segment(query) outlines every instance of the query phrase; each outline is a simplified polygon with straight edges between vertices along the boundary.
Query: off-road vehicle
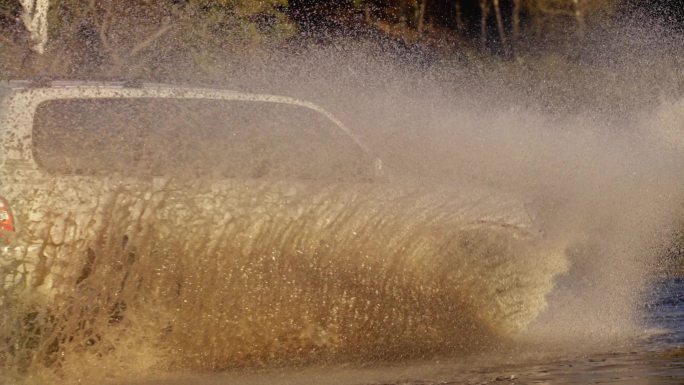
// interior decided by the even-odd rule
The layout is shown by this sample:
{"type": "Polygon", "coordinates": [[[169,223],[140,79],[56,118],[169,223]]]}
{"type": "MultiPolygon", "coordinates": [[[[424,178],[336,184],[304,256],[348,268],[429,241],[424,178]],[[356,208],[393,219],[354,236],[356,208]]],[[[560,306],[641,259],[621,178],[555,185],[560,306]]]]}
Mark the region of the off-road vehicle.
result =
{"type": "Polygon", "coordinates": [[[430,351],[435,346],[457,347],[469,343],[467,337],[504,334],[521,329],[544,308],[544,297],[553,285],[553,277],[566,268],[561,260],[544,248],[520,199],[466,182],[445,188],[402,182],[387,175],[382,163],[352,130],[319,105],[289,97],[170,85],[67,82],[33,85],[28,82],[0,83],[0,229],[3,243],[0,256],[0,331],[8,345],[0,349],[1,362],[51,362],[91,348],[104,355],[126,344],[124,336],[140,336],[132,344],[148,343],[182,351],[179,356],[220,366],[251,359],[278,359],[291,356],[372,352],[375,345],[430,351]]]}

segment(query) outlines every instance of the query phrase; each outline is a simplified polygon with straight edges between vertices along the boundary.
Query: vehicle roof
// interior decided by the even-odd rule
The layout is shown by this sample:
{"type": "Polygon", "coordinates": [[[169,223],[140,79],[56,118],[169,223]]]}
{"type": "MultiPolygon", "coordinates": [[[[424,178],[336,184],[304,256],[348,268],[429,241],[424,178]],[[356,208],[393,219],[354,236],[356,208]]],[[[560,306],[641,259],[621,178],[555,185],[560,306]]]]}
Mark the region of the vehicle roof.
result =
{"type": "Polygon", "coordinates": [[[359,137],[334,116],[322,107],[307,101],[284,96],[237,91],[223,88],[185,85],[179,85],[159,83],[130,81],[90,81],[68,80],[49,80],[45,81],[39,80],[0,80],[0,94],[24,90],[44,90],[49,93],[64,90],[69,95],[69,89],[73,90],[78,88],[87,93],[97,92],[98,88],[112,92],[118,92],[115,90],[129,90],[133,93],[145,92],[149,90],[154,92],[171,93],[178,91],[192,93],[200,92],[219,93],[231,97],[226,99],[289,104],[313,110],[325,116],[350,138],[366,153],[374,158],[374,166],[378,172],[382,169],[382,162],[365,143],[361,141],[359,137]]]}

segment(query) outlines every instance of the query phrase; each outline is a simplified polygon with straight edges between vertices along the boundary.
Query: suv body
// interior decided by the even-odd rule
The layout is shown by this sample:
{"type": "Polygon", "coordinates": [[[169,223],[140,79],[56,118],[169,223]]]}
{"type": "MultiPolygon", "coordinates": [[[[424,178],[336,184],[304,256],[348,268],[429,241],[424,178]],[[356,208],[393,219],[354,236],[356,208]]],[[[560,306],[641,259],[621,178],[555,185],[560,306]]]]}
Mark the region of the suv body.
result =
{"type": "MultiPolygon", "coordinates": [[[[74,82],[54,82],[40,86],[33,86],[29,81],[0,82],[0,172],[2,176],[2,189],[0,197],[5,197],[7,206],[2,229],[5,245],[1,260],[6,273],[0,276],[3,287],[41,288],[46,294],[54,289],[55,272],[66,269],[59,265],[83,264],[81,253],[89,247],[85,245],[102,237],[92,227],[102,226],[102,220],[96,213],[103,203],[98,195],[110,189],[125,186],[134,190],[146,191],[132,207],[137,207],[151,199],[151,192],[164,187],[170,179],[164,175],[145,175],[144,179],[124,175],[84,175],[81,171],[58,175],[45,171],[51,167],[49,163],[41,165],[35,160],[36,151],[33,144],[36,111],[42,103],[53,101],[80,100],[202,100],[247,102],[257,104],[279,104],[312,111],[330,122],[332,129],[338,130],[366,156],[369,175],[380,176],[382,172],[382,160],[370,156],[370,150],[341,122],[326,110],[313,103],[283,96],[240,92],[229,90],[184,87],[155,84],[128,86],[124,83],[74,82]],[[20,225],[14,226],[14,216],[20,225]],[[54,257],[60,261],[49,262],[54,257]]],[[[144,214],[138,211],[133,217],[144,214]]]]}
{"type": "MultiPolygon", "coordinates": [[[[334,309],[350,309],[348,324],[370,322],[383,313],[360,307],[355,298],[387,295],[386,305],[399,312],[410,296],[418,301],[453,301],[478,309],[475,319],[500,332],[522,330],[545,306],[544,296],[553,288],[553,277],[567,269],[559,252],[539,246],[544,243],[520,200],[490,189],[464,184],[457,188],[412,185],[380,176],[382,164],[356,135],[325,109],[313,103],[280,96],[153,84],[128,87],[122,84],[73,82],[35,86],[16,81],[0,85],[0,196],[5,197],[14,219],[0,257],[0,306],[8,307],[25,297],[45,306],[82,295],[109,303],[110,324],[143,293],[164,306],[182,308],[191,294],[203,293],[202,282],[217,282],[230,275],[235,286],[253,305],[238,305],[241,312],[259,308],[288,313],[280,304],[288,303],[295,317],[309,317],[308,309],[335,305],[334,309]],[[281,133],[277,143],[264,142],[270,130],[257,140],[250,136],[254,130],[230,131],[236,142],[223,142],[214,132],[188,154],[176,142],[193,141],[168,131],[151,141],[143,129],[121,136],[104,130],[83,144],[67,145],[72,126],[78,140],[89,134],[72,122],[70,112],[78,115],[71,100],[93,107],[81,117],[95,119],[88,130],[97,130],[116,116],[129,120],[130,103],[151,103],[159,107],[145,123],[151,126],[187,102],[193,111],[205,100],[221,114],[227,101],[236,114],[254,107],[257,120],[268,106],[286,106],[273,116],[305,109],[323,120],[337,137],[334,148],[322,150],[324,140],[300,154],[291,146],[278,151],[263,147],[298,140],[291,132],[281,133]],[[164,172],[188,165],[216,146],[218,158],[207,157],[210,171],[215,164],[226,168],[217,175],[171,177],[164,172]],[[319,178],[318,158],[354,179],[319,178]],[[331,297],[317,304],[303,299],[310,289],[331,297]],[[286,154],[279,160],[262,160],[253,165],[252,157],[286,154]],[[171,151],[172,157],[154,159],[150,150],[171,151]],[[287,167],[287,158],[301,156],[305,163],[287,167]],[[100,291],[107,284],[110,288],[106,294],[83,294],[83,290],[100,291]],[[78,152],[88,155],[75,166],[69,166],[78,152]],[[114,142],[124,145],[110,154],[105,146],[114,142]],[[52,108],[66,113],[40,117],[52,108]],[[372,291],[374,276],[385,282],[372,291]],[[346,153],[338,159],[331,152],[337,148],[346,153]],[[279,297],[284,292],[299,293],[300,297],[279,297]],[[109,102],[118,115],[105,113],[109,102]],[[137,136],[148,138],[129,147],[137,136]],[[94,159],[105,153],[104,162],[94,159]],[[356,161],[360,166],[344,168],[356,161]]],[[[318,338],[315,346],[344,345],[346,341],[318,323],[311,331],[318,338]]],[[[447,318],[435,315],[444,328],[463,327],[447,318]]],[[[230,118],[222,115],[220,119],[209,119],[213,124],[230,118]]],[[[412,322],[410,314],[395,322],[412,322]]],[[[238,119],[232,123],[250,125],[250,121],[238,119]]],[[[163,125],[179,123],[175,117],[163,125]]],[[[308,145],[309,137],[297,144],[308,145]]]]}

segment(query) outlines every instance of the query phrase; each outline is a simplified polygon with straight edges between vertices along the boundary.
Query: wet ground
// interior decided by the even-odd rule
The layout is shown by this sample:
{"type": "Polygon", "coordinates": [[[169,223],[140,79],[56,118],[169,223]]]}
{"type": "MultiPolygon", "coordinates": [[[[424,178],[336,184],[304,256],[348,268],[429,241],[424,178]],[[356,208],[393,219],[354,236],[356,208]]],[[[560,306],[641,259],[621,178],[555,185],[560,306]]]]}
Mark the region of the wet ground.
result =
{"type": "Polygon", "coordinates": [[[417,385],[475,384],[684,384],[684,278],[669,279],[655,287],[653,299],[645,305],[646,331],[643,336],[630,341],[602,348],[602,353],[581,354],[581,349],[575,353],[519,352],[475,356],[448,361],[416,362],[364,368],[340,366],[294,370],[279,372],[228,373],[205,375],[174,375],[140,382],[149,385],[174,384],[201,385],[240,384],[300,384],[417,385]]]}

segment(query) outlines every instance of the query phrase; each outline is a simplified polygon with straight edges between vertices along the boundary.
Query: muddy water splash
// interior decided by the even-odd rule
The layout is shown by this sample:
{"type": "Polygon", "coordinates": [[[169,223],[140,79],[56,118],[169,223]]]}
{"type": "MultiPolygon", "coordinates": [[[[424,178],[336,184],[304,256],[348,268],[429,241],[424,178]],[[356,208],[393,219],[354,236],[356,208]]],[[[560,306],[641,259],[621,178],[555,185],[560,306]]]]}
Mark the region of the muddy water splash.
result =
{"type": "MultiPolygon", "coordinates": [[[[544,297],[552,288],[554,276],[564,271],[567,263],[558,249],[537,239],[526,213],[511,198],[479,188],[433,191],[413,187],[365,185],[315,185],[289,182],[253,183],[180,183],[159,179],[149,184],[108,179],[97,183],[83,179],[66,183],[48,182],[42,196],[54,203],[24,236],[47,237],[34,273],[14,282],[47,293],[34,302],[12,297],[6,288],[2,301],[13,310],[3,318],[3,335],[12,341],[4,359],[18,366],[81,367],[82,360],[126,366],[139,364],[192,369],[215,369],[263,364],[308,362],[314,359],[385,359],[420,356],[448,350],[473,351],[507,339],[537,316],[547,306],[544,297]],[[86,230],[100,234],[95,242],[83,243],[76,233],[86,230]],[[61,207],[81,206],[83,212],[58,214],[61,207]]],[[[23,190],[10,198],[41,212],[41,202],[22,201],[23,190]]]]}
{"type": "MultiPolygon", "coordinates": [[[[330,106],[400,177],[378,182],[343,183],[329,180],[286,178],[213,181],[146,177],[131,179],[104,174],[96,178],[71,176],[68,180],[45,176],[23,185],[4,177],[2,194],[29,215],[18,215],[19,239],[36,246],[4,254],[0,357],[6,370],[35,376],[44,373],[96,382],[100,377],[169,369],[201,370],[338,361],[379,360],[473,352],[524,339],[545,345],[569,344],[581,351],[587,341],[604,342],[635,327],[635,303],[665,244],[682,198],[680,150],[673,151],[653,136],[661,124],[646,108],[620,120],[599,111],[552,113],[538,107],[545,102],[513,95],[510,101],[496,76],[463,92],[449,90],[439,82],[454,72],[424,74],[379,60],[340,57],[331,50],[317,49],[285,70],[265,64],[263,73],[239,79],[330,106]],[[283,81],[282,73],[295,74],[283,81]]],[[[193,144],[165,139],[159,147],[181,149],[193,144]]],[[[562,100],[588,97],[568,86],[562,100]]],[[[677,124],[678,108],[667,108],[668,122],[677,124]]],[[[324,175],[327,169],[308,163],[314,176],[324,175]]],[[[600,84],[591,74],[578,80],[600,84]]]]}

